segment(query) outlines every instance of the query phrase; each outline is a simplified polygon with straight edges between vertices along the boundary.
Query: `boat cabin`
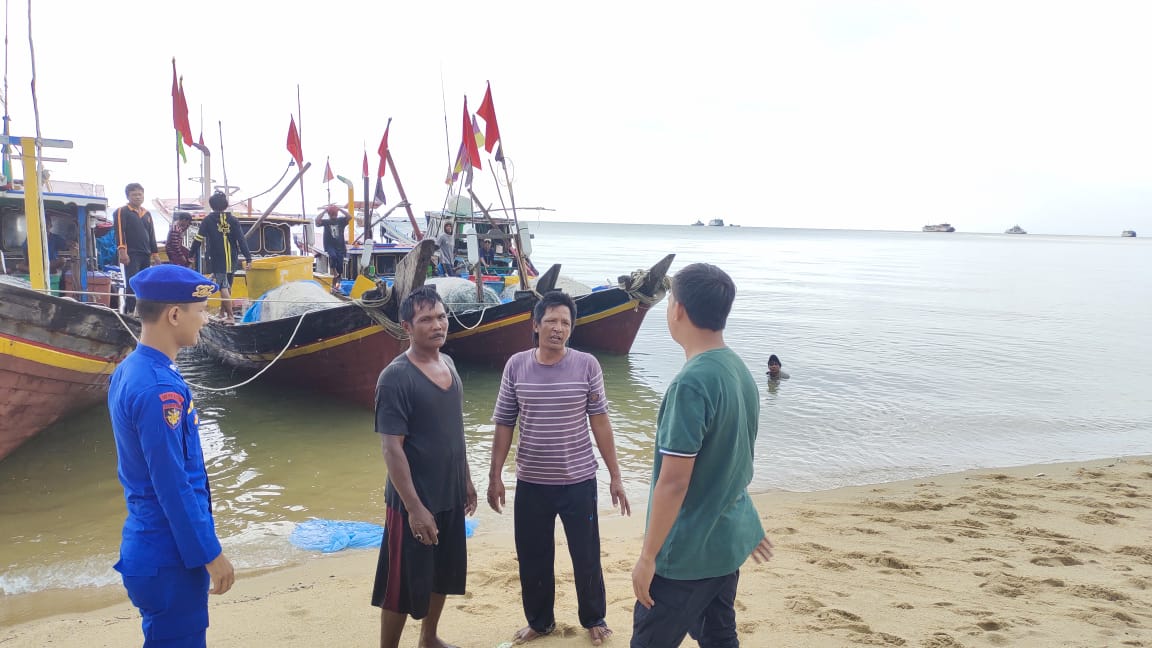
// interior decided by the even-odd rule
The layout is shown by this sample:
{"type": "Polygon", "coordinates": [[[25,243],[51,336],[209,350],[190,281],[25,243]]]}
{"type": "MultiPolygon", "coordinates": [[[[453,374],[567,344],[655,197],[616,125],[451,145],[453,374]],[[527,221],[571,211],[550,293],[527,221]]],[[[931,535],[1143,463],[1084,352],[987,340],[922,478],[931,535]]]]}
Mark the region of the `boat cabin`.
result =
{"type": "MultiPolygon", "coordinates": [[[[74,182],[48,181],[43,188],[44,220],[42,225],[47,227],[46,234],[49,277],[49,288],[81,301],[97,301],[108,304],[109,277],[97,270],[97,238],[111,230],[111,223],[106,217],[108,202],[101,185],[74,182]]],[[[29,281],[28,223],[25,214],[25,197],[22,185],[17,182],[12,188],[0,190],[0,272],[29,281]]]]}

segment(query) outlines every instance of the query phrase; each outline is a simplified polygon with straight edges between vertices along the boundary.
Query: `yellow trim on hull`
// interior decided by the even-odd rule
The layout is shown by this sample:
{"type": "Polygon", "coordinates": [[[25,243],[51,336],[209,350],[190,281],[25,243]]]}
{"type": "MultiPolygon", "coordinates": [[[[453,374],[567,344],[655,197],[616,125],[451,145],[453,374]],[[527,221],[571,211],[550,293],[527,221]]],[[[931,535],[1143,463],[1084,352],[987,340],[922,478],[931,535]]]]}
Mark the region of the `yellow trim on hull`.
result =
{"type": "Polygon", "coordinates": [[[114,369],[116,363],[78,356],[70,353],[23,342],[7,337],[0,337],[0,357],[5,355],[34,362],[48,366],[68,370],[94,374],[108,373],[114,369]]]}
{"type": "Polygon", "coordinates": [[[601,319],[615,315],[622,312],[635,309],[640,304],[639,300],[630,300],[629,302],[602,312],[576,319],[576,325],[587,324],[597,321],[601,319]]]}
{"type": "Polygon", "coordinates": [[[449,336],[449,340],[456,340],[468,337],[475,334],[481,333],[526,321],[531,319],[531,313],[529,312],[501,319],[487,324],[483,324],[472,329],[461,331],[449,336]]]}
{"type": "MultiPolygon", "coordinates": [[[[292,358],[306,355],[338,346],[365,338],[373,334],[384,331],[381,327],[373,325],[368,327],[349,333],[301,346],[287,351],[283,354],[282,359],[292,358]]],[[[258,359],[269,362],[276,358],[277,353],[267,353],[254,356],[258,359]]]]}

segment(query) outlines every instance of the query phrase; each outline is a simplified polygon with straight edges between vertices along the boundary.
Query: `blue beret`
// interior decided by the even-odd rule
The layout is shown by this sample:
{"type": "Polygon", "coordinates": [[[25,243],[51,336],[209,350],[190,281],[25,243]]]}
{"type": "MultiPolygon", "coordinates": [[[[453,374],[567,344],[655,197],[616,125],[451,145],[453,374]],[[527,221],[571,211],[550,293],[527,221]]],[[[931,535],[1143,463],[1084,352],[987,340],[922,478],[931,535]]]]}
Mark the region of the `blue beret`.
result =
{"type": "Polygon", "coordinates": [[[218,290],[218,285],[190,268],[171,264],[163,264],[146,268],[131,278],[129,283],[136,297],[140,299],[164,303],[188,303],[205,301],[218,290]]]}

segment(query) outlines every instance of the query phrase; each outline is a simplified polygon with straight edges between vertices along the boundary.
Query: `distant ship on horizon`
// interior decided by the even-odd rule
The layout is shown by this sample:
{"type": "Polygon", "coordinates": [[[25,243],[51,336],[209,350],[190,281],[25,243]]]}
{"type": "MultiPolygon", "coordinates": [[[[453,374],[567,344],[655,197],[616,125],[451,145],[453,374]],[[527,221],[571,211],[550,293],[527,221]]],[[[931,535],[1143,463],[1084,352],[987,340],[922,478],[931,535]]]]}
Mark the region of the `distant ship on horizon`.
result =
{"type": "Polygon", "coordinates": [[[1133,230],[1124,230],[1121,235],[1121,237],[1125,237],[1134,238],[1137,236],[1136,232],[1133,230]]]}
{"type": "Polygon", "coordinates": [[[1010,228],[1005,230],[1005,234],[1027,234],[1027,232],[1017,224],[1010,228]]]}
{"type": "Polygon", "coordinates": [[[925,225],[922,229],[923,232],[955,232],[955,228],[948,223],[940,223],[942,224],[929,225],[925,225]]]}

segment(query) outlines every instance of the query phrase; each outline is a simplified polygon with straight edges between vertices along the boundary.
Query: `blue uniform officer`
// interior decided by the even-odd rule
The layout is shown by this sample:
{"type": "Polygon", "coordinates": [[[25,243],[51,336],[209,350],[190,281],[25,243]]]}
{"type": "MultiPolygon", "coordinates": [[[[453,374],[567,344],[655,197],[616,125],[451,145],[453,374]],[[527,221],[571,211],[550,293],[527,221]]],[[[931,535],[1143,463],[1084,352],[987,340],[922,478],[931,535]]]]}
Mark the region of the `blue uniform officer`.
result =
{"type": "Polygon", "coordinates": [[[198,417],[191,391],[174,363],[180,348],[194,345],[207,318],[207,299],[219,287],[192,269],[166,264],[144,269],[129,280],[137,299],[136,310],[143,326],[139,345],[116,369],[111,379],[108,401],[117,450],[119,478],[124,488],[128,514],[123,529],[120,560],[116,565],[132,603],[141,611],[145,648],[205,647],[209,594],[223,594],[231,588],[235,578],[233,567],[223,552],[215,531],[209,486],[198,429],[198,417]]]}

